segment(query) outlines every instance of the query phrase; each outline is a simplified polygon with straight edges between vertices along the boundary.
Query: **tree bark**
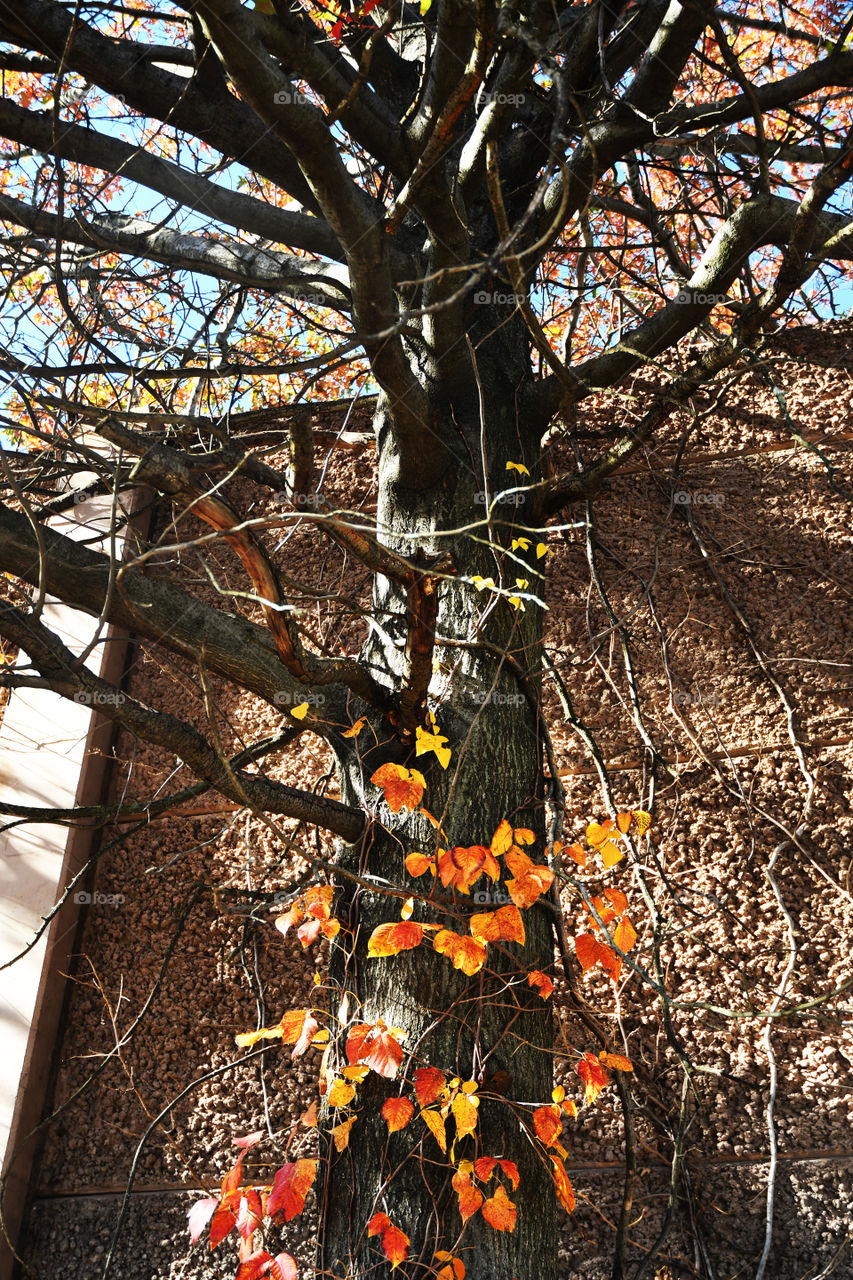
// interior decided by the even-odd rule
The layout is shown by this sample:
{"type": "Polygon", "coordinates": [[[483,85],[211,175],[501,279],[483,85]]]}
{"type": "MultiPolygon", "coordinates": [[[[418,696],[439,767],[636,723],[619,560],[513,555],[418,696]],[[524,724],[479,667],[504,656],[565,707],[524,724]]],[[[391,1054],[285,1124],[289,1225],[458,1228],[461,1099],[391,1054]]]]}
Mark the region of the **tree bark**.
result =
{"type": "MultiPolygon", "coordinates": [[[[523,494],[493,503],[493,525],[445,537],[439,535],[487,519],[490,498],[522,481],[506,461],[524,462],[534,474],[535,424],[520,422],[517,406],[528,377],[527,340],[517,320],[491,314],[482,331],[494,333],[478,347],[476,376],[435,409],[458,455],[440,485],[431,491],[408,491],[399,476],[384,403],[378,408],[376,425],[380,464],[379,528],[384,540],[408,560],[432,560],[452,550],[456,574],[440,583],[430,706],[453,754],[445,772],[432,755],[416,756],[374,721],[339,760],[343,799],[376,808],[377,789],[368,782],[376,767],[390,759],[422,770],[428,782],[423,804],[442,823],[442,836],[419,814],[392,816],[383,804],[361,843],[341,848],[340,863],[376,880],[376,894],[344,884],[336,911],[356,937],[334,946],[330,971],[333,1012],[347,990],[350,1022],[383,1022],[406,1033],[403,1064],[395,1082],[371,1074],[359,1087],[348,1148],[339,1154],[327,1137],[328,1168],[320,1240],[322,1274],[352,1277],[389,1275],[378,1237],[367,1238],[366,1223],[381,1211],[412,1239],[407,1276],[436,1275],[435,1252],[449,1249],[463,1258],[468,1280],[544,1280],[557,1275],[556,1204],[551,1178],[526,1134],[532,1111],[516,1105],[551,1101],[553,1029],[550,1008],[526,983],[526,971],[547,968],[553,957],[552,923],[546,905],[523,911],[527,944],[490,945],[485,968],[469,979],[433,950],[429,934],[418,949],[387,958],[367,958],[367,941],[376,925],[399,919],[401,900],[381,890],[408,884],[413,892],[430,893],[431,878],[408,879],[403,860],[410,851],[489,843],[502,818],[535,831],[534,861],[545,861],[542,754],[536,705],[543,611],[529,601],[523,611],[467,580],[478,574],[510,588],[522,574],[541,596],[541,580],[505,552],[524,527],[523,494]],[[462,1231],[449,1161],[455,1126],[448,1117],[446,1157],[417,1113],[404,1130],[390,1135],[379,1111],[385,1098],[412,1091],[400,1083],[425,1064],[480,1086],[478,1133],[456,1143],[453,1162],[488,1155],[516,1162],[522,1179],[517,1194],[506,1188],[519,1212],[513,1233],[496,1231],[477,1213],[462,1231]]],[[[372,633],[366,655],[379,682],[399,690],[405,676],[406,602],[401,587],[379,577],[374,594],[375,616],[382,629],[372,633]]],[[[481,877],[469,897],[456,894],[453,916],[417,901],[413,919],[468,933],[467,914],[491,910],[510,901],[504,884],[481,877]]],[[[346,1065],[343,1029],[328,1072],[346,1065]]],[[[433,891],[447,903],[454,897],[438,883],[433,891]]],[[[345,1117],[332,1109],[326,1130],[345,1117]]],[[[482,1190],[493,1196],[497,1178],[482,1190]]]]}

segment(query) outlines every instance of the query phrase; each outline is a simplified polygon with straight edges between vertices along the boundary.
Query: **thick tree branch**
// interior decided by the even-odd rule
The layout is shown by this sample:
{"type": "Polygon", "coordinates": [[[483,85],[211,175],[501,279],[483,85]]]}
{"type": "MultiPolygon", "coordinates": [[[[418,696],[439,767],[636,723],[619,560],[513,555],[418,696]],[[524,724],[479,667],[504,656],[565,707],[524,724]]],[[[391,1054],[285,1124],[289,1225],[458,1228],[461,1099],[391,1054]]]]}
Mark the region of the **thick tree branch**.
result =
{"type": "Polygon", "coordinates": [[[307,208],[315,208],[313,196],[293,158],[243,101],[206,80],[203,86],[140,57],[135,43],[107,38],[64,7],[49,0],[0,0],[0,36],[25,48],[43,52],[111,94],[121,96],[128,105],[149,118],[167,122],[171,128],[184,131],[271,180],[307,208]]]}
{"type": "Polygon", "coordinates": [[[177,164],[111,136],[80,125],[64,122],[57,129],[50,115],[23,109],[4,97],[0,102],[0,135],[24,146],[58,158],[120,175],[188,208],[226,224],[276,243],[318,254],[340,261],[343,257],[341,245],[327,224],[319,219],[277,207],[215,183],[177,164]]]}
{"type": "Polygon", "coordinates": [[[154,711],[121,692],[77,663],[75,657],[43,623],[0,600],[0,631],[26,652],[34,665],[54,691],[69,699],[81,694],[88,695],[104,717],[121,725],[141,738],[177,756],[205,783],[233,802],[322,826],[349,841],[357,839],[364,827],[364,817],[356,810],[337,801],[294,789],[260,775],[225,767],[216,752],[193,727],[168,713],[154,711]]]}
{"type": "Polygon", "coordinates": [[[63,217],[43,211],[7,195],[0,195],[0,220],[16,224],[46,238],[73,243],[84,247],[151,259],[178,270],[191,271],[273,293],[279,293],[344,312],[350,307],[345,268],[316,262],[307,258],[283,254],[223,240],[190,235],[125,214],[82,215],[69,212],[63,217]]]}

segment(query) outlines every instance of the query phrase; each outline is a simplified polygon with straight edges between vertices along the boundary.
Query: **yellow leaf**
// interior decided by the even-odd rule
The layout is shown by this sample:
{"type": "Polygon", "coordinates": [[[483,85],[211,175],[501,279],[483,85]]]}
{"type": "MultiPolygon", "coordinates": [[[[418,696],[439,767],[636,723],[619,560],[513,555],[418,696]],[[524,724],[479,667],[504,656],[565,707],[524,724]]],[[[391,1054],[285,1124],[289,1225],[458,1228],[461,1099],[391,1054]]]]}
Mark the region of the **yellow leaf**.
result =
{"type": "Polygon", "coordinates": [[[420,0],[420,14],[422,17],[426,15],[430,8],[431,8],[432,0],[420,0]]]}
{"type": "Polygon", "coordinates": [[[329,1091],[328,1100],[329,1105],[336,1108],[346,1106],[354,1098],[356,1091],[355,1086],[342,1078],[336,1078],[333,1082],[329,1091]]]}
{"type": "Polygon", "coordinates": [[[511,546],[511,550],[515,550],[520,547],[525,551],[529,550],[531,543],[531,539],[524,537],[520,537],[513,540],[511,546]]]}
{"type": "Polygon", "coordinates": [[[437,727],[433,721],[435,732],[430,733],[418,726],[416,730],[416,757],[431,751],[435,754],[442,768],[446,770],[451,758],[451,750],[445,746],[448,738],[437,731],[437,727]]]}
{"type": "Polygon", "coordinates": [[[486,588],[495,588],[495,580],[491,577],[485,578],[480,575],[474,575],[469,579],[479,592],[486,588]]]}
{"type": "Polygon", "coordinates": [[[339,1152],[343,1151],[348,1145],[349,1141],[350,1131],[358,1116],[352,1116],[351,1118],[332,1128],[331,1132],[334,1142],[336,1150],[339,1152]]]}
{"type": "Polygon", "coordinates": [[[309,710],[309,702],[304,702],[290,709],[290,714],[296,719],[301,720],[305,718],[309,710]]]}
{"type": "Polygon", "coordinates": [[[612,840],[608,840],[599,846],[597,851],[600,855],[603,863],[606,868],[616,865],[624,856],[622,850],[612,840]]]}
{"type": "Polygon", "coordinates": [[[537,559],[540,559],[550,553],[549,549],[545,543],[539,542],[536,547],[536,551],[537,559]]]}
{"type": "Polygon", "coordinates": [[[343,738],[352,738],[357,737],[366,721],[366,717],[361,717],[347,730],[342,733],[343,738]]]}
{"type": "Polygon", "coordinates": [[[413,897],[409,897],[404,903],[401,909],[401,919],[405,921],[409,920],[413,914],[414,906],[414,901],[413,897]]]}
{"type": "Polygon", "coordinates": [[[506,471],[512,470],[524,475],[530,476],[530,473],[528,469],[524,464],[510,461],[506,462],[506,471]]]}

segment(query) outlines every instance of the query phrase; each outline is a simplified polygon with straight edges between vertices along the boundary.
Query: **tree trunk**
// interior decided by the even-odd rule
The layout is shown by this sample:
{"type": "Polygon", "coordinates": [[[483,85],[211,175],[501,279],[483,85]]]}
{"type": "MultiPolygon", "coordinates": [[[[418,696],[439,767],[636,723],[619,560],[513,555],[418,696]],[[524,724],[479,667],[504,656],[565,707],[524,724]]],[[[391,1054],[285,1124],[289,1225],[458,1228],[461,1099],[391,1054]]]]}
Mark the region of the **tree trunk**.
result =
{"type": "MultiPolygon", "coordinates": [[[[403,861],[412,849],[430,853],[438,846],[488,844],[502,819],[535,830],[535,862],[545,858],[542,756],[536,708],[542,611],[530,601],[522,611],[487,589],[480,592],[466,579],[478,574],[510,588],[523,575],[540,596],[542,579],[504,552],[524,527],[519,495],[493,504],[494,525],[444,538],[436,535],[487,519],[489,497],[522,481],[506,461],[525,462],[531,469],[539,432],[519,423],[516,405],[528,368],[525,338],[511,321],[478,348],[478,375],[485,408],[483,424],[477,380],[436,407],[458,434],[458,458],[438,492],[410,492],[400,483],[382,403],[376,424],[380,463],[379,534],[407,559],[424,562],[452,551],[455,576],[441,583],[429,704],[453,754],[446,772],[431,754],[418,757],[378,721],[366,728],[339,762],[343,799],[375,808],[378,792],[368,779],[388,759],[420,769],[428,780],[423,805],[442,822],[443,837],[421,815],[391,815],[383,804],[363,843],[341,849],[340,864],[376,880],[377,894],[342,883],[337,913],[357,938],[334,948],[330,974],[336,1011],[341,988],[350,993],[350,1020],[384,1023],[405,1032],[403,1065],[395,1082],[371,1074],[358,1088],[356,1121],[341,1154],[328,1142],[329,1167],[320,1253],[323,1275],[372,1278],[390,1274],[377,1237],[367,1239],[366,1224],[375,1212],[384,1212],[411,1240],[411,1254],[403,1270],[411,1278],[436,1274],[435,1252],[449,1249],[463,1258],[468,1280],[545,1280],[557,1274],[556,1203],[550,1172],[536,1155],[520,1121],[530,1127],[531,1111],[511,1104],[550,1102],[553,1034],[550,1007],[523,980],[529,968],[547,968],[553,957],[552,919],[545,904],[523,911],[527,943],[490,946],[485,968],[469,979],[434,951],[428,934],[419,948],[394,957],[367,958],[367,941],[376,925],[400,919],[400,898],[382,894],[383,885],[410,886],[413,892],[430,893],[431,878],[408,878],[403,861]],[[444,1155],[417,1113],[404,1130],[390,1135],[379,1108],[423,1064],[477,1083],[482,1096],[477,1134],[456,1142],[453,1163],[482,1156],[504,1157],[517,1163],[522,1179],[517,1193],[506,1188],[519,1213],[513,1233],[496,1231],[477,1213],[463,1230],[449,1162],[455,1127],[448,1118],[448,1154],[444,1155]],[[501,972],[515,974],[510,990],[501,972]]],[[[403,591],[380,577],[374,591],[376,629],[367,645],[375,676],[393,689],[400,689],[407,629],[403,591]]],[[[469,897],[456,894],[456,908],[464,913],[492,910],[510,900],[503,885],[482,877],[469,897]]],[[[467,934],[466,923],[417,901],[413,918],[467,934]]],[[[494,1195],[498,1179],[493,1176],[483,1194],[494,1195]]],[[[343,1035],[337,1049],[337,1063],[344,1066],[343,1035]]],[[[332,1111],[327,1127],[344,1118],[332,1111]]]]}

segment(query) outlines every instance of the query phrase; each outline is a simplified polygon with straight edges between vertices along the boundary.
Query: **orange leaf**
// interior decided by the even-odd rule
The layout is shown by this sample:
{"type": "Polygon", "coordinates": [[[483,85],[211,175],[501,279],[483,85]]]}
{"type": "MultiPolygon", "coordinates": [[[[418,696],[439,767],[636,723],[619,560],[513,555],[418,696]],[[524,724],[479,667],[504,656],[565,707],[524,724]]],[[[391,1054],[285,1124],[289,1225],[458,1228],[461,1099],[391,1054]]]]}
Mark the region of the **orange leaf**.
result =
{"type": "Polygon", "coordinates": [[[576,956],[584,973],[598,962],[599,958],[600,945],[593,934],[581,934],[574,938],[576,956]]]}
{"type": "Polygon", "coordinates": [[[599,942],[599,961],[608,973],[612,982],[616,983],[620,975],[622,967],[622,960],[611,948],[599,942]]]}
{"type": "Polygon", "coordinates": [[[447,1149],[446,1126],[443,1118],[438,1111],[431,1109],[426,1109],[421,1111],[421,1117],[427,1125],[435,1138],[442,1151],[446,1153],[447,1149]]]}
{"type": "Polygon", "coordinates": [[[378,1211],[370,1220],[367,1228],[369,1237],[382,1233],[391,1225],[391,1221],[387,1214],[378,1211]]]}
{"type": "Polygon", "coordinates": [[[438,1069],[431,1067],[417,1068],[414,1074],[414,1087],[416,1096],[421,1107],[425,1107],[438,1098],[445,1086],[445,1074],[438,1069]]]}
{"type": "Polygon", "coordinates": [[[234,1038],[238,1046],[246,1048],[250,1047],[262,1039],[281,1039],[284,1044],[294,1044],[298,1042],[302,1034],[305,1021],[310,1015],[308,1010],[302,1009],[288,1011],[276,1027],[261,1029],[253,1032],[243,1033],[234,1038]]]}
{"type": "Polygon", "coordinates": [[[599,1055],[600,1060],[605,1066],[614,1070],[627,1071],[633,1071],[633,1066],[629,1059],[621,1055],[602,1051],[599,1055]]]}
{"type": "Polygon", "coordinates": [[[470,1174],[457,1171],[452,1178],[452,1187],[456,1191],[458,1198],[459,1211],[464,1223],[475,1214],[483,1203],[484,1198],[481,1192],[472,1183],[470,1174]]]}
{"type": "Polygon", "coordinates": [[[617,814],[616,822],[619,830],[623,835],[628,831],[631,820],[631,812],[621,812],[617,814]]]}
{"type": "Polygon", "coordinates": [[[358,1117],[354,1115],[347,1120],[335,1126],[330,1130],[336,1150],[339,1152],[343,1151],[348,1146],[351,1129],[358,1117]]]}
{"type": "Polygon", "coordinates": [[[366,717],[360,717],[350,728],[342,732],[341,736],[348,739],[357,737],[366,721],[366,717]]]}
{"type": "Polygon", "coordinates": [[[464,1280],[466,1269],[464,1264],[460,1258],[456,1257],[449,1252],[444,1250],[437,1251],[434,1257],[435,1261],[443,1264],[437,1272],[434,1280],[464,1280]]]}
{"type": "Polygon", "coordinates": [[[628,918],[624,917],[617,926],[613,934],[614,943],[625,953],[630,951],[636,943],[637,937],[636,931],[628,918]]]}
{"type": "Polygon", "coordinates": [[[372,775],[371,782],[383,790],[385,800],[392,813],[398,813],[403,806],[411,811],[418,806],[426,788],[425,777],[417,770],[410,770],[398,764],[386,763],[372,775]]]}
{"type": "Polygon", "coordinates": [[[491,851],[496,857],[505,854],[513,843],[513,832],[510,823],[504,819],[499,825],[491,841],[491,851]]]}
{"type": "Polygon", "coordinates": [[[410,1247],[410,1238],[396,1226],[390,1224],[382,1235],[382,1248],[391,1265],[392,1271],[407,1258],[410,1247]]]}
{"type": "Polygon", "coordinates": [[[279,1212],[284,1212],[286,1222],[303,1212],[306,1197],[315,1180],[318,1162],[310,1159],[300,1159],[293,1163],[286,1163],[276,1173],[266,1208],[267,1215],[272,1217],[279,1212]]]}
{"type": "Polygon", "coordinates": [[[555,1104],[539,1107],[533,1112],[533,1123],[538,1137],[546,1147],[557,1143],[562,1133],[562,1120],[560,1107],[555,1104]]]}
{"type": "Polygon", "coordinates": [[[616,915],[621,915],[627,910],[627,898],[623,892],[615,888],[607,888],[604,892],[604,896],[610,903],[616,915]]]}
{"type": "Polygon", "coordinates": [[[539,995],[544,999],[548,999],[553,991],[553,982],[547,975],[542,972],[537,970],[533,970],[528,975],[527,981],[529,986],[536,987],[539,995]]]}
{"type": "Polygon", "coordinates": [[[451,1105],[451,1110],[456,1123],[457,1137],[459,1139],[475,1132],[478,1118],[478,1099],[460,1091],[455,1096],[451,1105]]]}
{"type": "Polygon", "coordinates": [[[412,1103],[404,1097],[392,1097],[385,1102],[380,1112],[386,1121],[390,1133],[403,1129],[410,1121],[415,1109],[412,1103]]]}
{"type": "Polygon", "coordinates": [[[405,865],[411,876],[418,877],[430,869],[434,875],[436,870],[434,857],[425,854],[421,852],[414,851],[407,856],[405,860],[405,865]]]}
{"type": "Polygon", "coordinates": [[[590,1104],[594,1102],[601,1090],[610,1083],[610,1078],[602,1063],[592,1054],[586,1053],[576,1066],[577,1073],[583,1081],[585,1086],[585,1101],[590,1104]]]}
{"type": "Polygon", "coordinates": [[[572,1186],[562,1163],[556,1157],[551,1157],[552,1161],[554,1186],[559,1200],[568,1213],[574,1212],[575,1204],[575,1198],[572,1186]]]}
{"type": "Polygon", "coordinates": [[[536,838],[534,832],[526,828],[514,829],[514,835],[515,843],[521,846],[526,845],[530,845],[534,843],[536,838]]]}
{"type": "Polygon", "coordinates": [[[304,1055],[314,1038],[319,1029],[319,1024],[316,1019],[309,1015],[305,1019],[299,1039],[294,1046],[290,1057],[294,1060],[304,1055]]]}
{"type": "Polygon", "coordinates": [[[468,847],[455,847],[449,850],[440,849],[438,856],[438,868],[441,881],[445,888],[453,887],[463,894],[468,894],[481,875],[485,871],[493,881],[499,879],[500,869],[491,851],[482,846],[477,845],[468,847]]]}
{"type": "Polygon", "coordinates": [[[567,847],[565,850],[569,855],[580,867],[585,867],[587,858],[587,852],[581,844],[575,842],[567,847]]]}
{"type": "Polygon", "coordinates": [[[304,917],[304,913],[298,901],[291,905],[288,911],[276,918],[274,923],[276,928],[285,936],[291,927],[300,923],[304,917]]]}
{"type": "Polygon", "coordinates": [[[462,970],[467,976],[471,976],[482,968],[487,954],[487,946],[476,938],[462,936],[450,930],[441,930],[435,935],[434,946],[436,951],[448,957],[455,968],[462,970]]]}
{"type": "Polygon", "coordinates": [[[525,931],[520,912],[516,906],[508,905],[493,912],[479,913],[471,916],[469,926],[472,935],[486,942],[505,940],[517,942],[523,946],[525,939],[525,931]]]}
{"type": "Polygon", "coordinates": [[[493,1197],[486,1200],[482,1206],[482,1214],[485,1220],[496,1230],[512,1232],[515,1228],[517,1213],[516,1206],[510,1201],[504,1188],[499,1185],[493,1197]]]}
{"type": "Polygon", "coordinates": [[[372,933],[368,942],[368,957],[384,957],[396,955],[402,951],[417,947],[423,939],[423,929],[420,924],[412,921],[397,922],[379,925],[372,933]]]}

